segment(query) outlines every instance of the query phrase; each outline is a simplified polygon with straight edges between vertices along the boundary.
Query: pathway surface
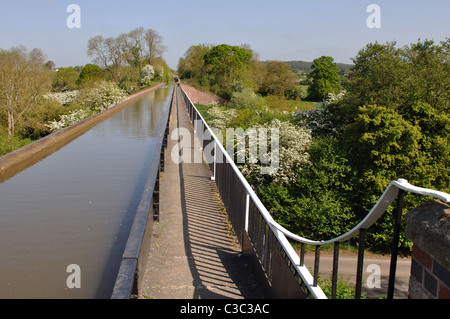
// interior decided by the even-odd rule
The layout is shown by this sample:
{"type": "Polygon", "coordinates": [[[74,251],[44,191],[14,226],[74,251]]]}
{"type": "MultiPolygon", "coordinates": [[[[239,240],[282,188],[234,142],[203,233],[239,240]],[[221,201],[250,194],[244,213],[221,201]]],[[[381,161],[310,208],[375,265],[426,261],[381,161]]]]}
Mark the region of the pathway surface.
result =
{"type": "Polygon", "coordinates": [[[171,114],[169,139],[165,159],[165,172],[161,174],[160,195],[160,221],[154,225],[153,235],[147,269],[145,275],[141,298],[172,299],[218,299],[227,298],[238,299],[247,298],[252,299],[261,298],[261,294],[247,265],[229,225],[220,197],[211,178],[211,173],[206,163],[178,163],[172,159],[172,151],[177,159],[179,152],[178,140],[179,128],[187,128],[191,133],[191,149],[181,151],[201,152],[198,142],[193,133],[193,128],[188,116],[180,93],[177,88],[171,114]]]}

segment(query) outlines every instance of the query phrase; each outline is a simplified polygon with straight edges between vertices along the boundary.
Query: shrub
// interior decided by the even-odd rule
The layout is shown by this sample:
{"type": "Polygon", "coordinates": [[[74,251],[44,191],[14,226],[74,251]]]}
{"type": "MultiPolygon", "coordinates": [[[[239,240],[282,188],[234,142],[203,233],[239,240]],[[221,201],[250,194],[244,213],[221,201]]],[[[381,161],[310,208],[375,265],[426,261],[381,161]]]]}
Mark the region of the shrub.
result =
{"type": "Polygon", "coordinates": [[[235,119],[237,111],[233,109],[230,109],[222,111],[217,106],[213,106],[208,109],[206,113],[206,117],[208,121],[208,125],[212,128],[216,128],[222,131],[229,127],[231,127],[231,122],[235,119]]]}
{"type": "Polygon", "coordinates": [[[64,128],[77,123],[85,119],[91,115],[92,113],[89,111],[84,109],[80,109],[76,111],[72,111],[67,114],[60,115],[60,120],[58,121],[55,120],[50,122],[51,123],[44,125],[47,127],[53,132],[59,131],[60,130],[64,128]]]}
{"type": "Polygon", "coordinates": [[[126,100],[127,96],[126,92],[113,83],[103,81],[93,88],[88,88],[81,91],[78,101],[81,105],[99,113],[107,109],[112,106],[120,103],[126,100]]]}
{"type": "Polygon", "coordinates": [[[56,93],[49,93],[43,96],[47,100],[51,99],[59,103],[60,104],[65,106],[70,104],[74,102],[77,98],[80,92],[81,91],[75,90],[71,91],[68,91],[56,93]]]}
{"type": "Polygon", "coordinates": [[[324,240],[333,238],[346,232],[356,223],[352,209],[350,195],[353,190],[354,173],[345,158],[345,154],[333,138],[316,141],[309,149],[311,164],[304,167],[300,170],[296,169],[296,180],[289,184],[274,183],[262,185],[258,189],[261,199],[268,208],[275,220],[293,232],[305,237],[317,240],[324,240]]]}
{"type": "Polygon", "coordinates": [[[151,65],[147,65],[143,67],[141,71],[141,85],[148,85],[151,83],[155,76],[155,70],[153,66],[151,65]]]}
{"type": "Polygon", "coordinates": [[[245,88],[242,91],[238,91],[233,93],[231,98],[227,106],[232,108],[243,109],[250,109],[254,111],[257,110],[262,110],[266,108],[266,104],[264,98],[255,93],[251,89],[245,88]]]}
{"type": "MultiPolygon", "coordinates": [[[[245,163],[239,166],[243,174],[249,181],[252,185],[257,186],[266,183],[289,183],[295,181],[297,176],[297,171],[309,164],[309,155],[308,150],[312,142],[312,138],[309,132],[303,128],[299,128],[288,122],[282,122],[275,118],[271,123],[254,126],[254,132],[261,128],[265,129],[269,132],[273,129],[278,130],[278,155],[270,148],[271,144],[271,134],[269,133],[269,137],[267,143],[267,147],[269,156],[278,156],[278,167],[269,174],[261,174],[261,168],[268,166],[259,162],[255,163],[251,163],[248,150],[251,149],[261,149],[261,145],[249,145],[245,150],[245,163]]],[[[249,141],[256,140],[259,142],[259,139],[254,139],[249,138],[249,141]]]]}

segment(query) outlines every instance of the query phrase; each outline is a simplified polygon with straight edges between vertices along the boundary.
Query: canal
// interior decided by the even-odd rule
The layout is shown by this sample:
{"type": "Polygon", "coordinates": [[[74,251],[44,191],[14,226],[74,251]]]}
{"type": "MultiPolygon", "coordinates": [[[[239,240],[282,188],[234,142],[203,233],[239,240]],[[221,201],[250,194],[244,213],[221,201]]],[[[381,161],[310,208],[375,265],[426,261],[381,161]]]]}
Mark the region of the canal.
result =
{"type": "Polygon", "coordinates": [[[157,140],[156,135],[165,128],[172,87],[162,87],[139,98],[127,107],[101,122],[56,152],[14,176],[0,183],[0,298],[110,298],[123,252],[141,196],[157,140]],[[67,279],[72,273],[66,268],[73,264],[80,266],[80,288],[68,288],[67,279]]]}

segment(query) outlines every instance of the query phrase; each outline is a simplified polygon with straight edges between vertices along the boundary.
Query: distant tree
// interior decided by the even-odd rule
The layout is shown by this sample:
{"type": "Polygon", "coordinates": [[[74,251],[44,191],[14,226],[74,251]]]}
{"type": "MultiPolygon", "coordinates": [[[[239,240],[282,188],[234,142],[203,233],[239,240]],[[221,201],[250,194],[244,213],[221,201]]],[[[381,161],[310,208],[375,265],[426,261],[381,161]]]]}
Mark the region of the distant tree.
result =
{"type": "Polygon", "coordinates": [[[213,47],[204,57],[206,65],[213,65],[213,72],[223,72],[227,75],[231,75],[235,71],[241,67],[245,66],[251,59],[252,55],[249,51],[244,48],[241,48],[237,46],[232,46],[224,44],[213,47]]]}
{"type": "Polygon", "coordinates": [[[185,53],[183,58],[180,58],[178,69],[178,73],[184,78],[195,78],[200,79],[205,76],[207,76],[207,70],[205,62],[204,56],[208,53],[212,46],[204,44],[192,46],[185,53]]]}
{"type": "Polygon", "coordinates": [[[216,87],[216,93],[217,93],[228,99],[231,95],[233,82],[238,81],[243,77],[244,69],[249,67],[252,60],[252,52],[245,48],[237,46],[231,46],[226,44],[222,44],[212,48],[204,56],[205,63],[216,87]]]}
{"type": "Polygon", "coordinates": [[[296,78],[295,74],[291,71],[290,67],[286,62],[274,61],[270,61],[266,68],[265,76],[263,80],[261,85],[260,92],[265,95],[273,94],[276,95],[285,95],[286,91],[295,87],[296,85],[296,78]]]}
{"type": "Polygon", "coordinates": [[[313,70],[309,73],[307,78],[313,82],[308,88],[308,94],[311,99],[319,100],[323,100],[327,98],[330,93],[338,94],[341,88],[341,83],[339,75],[339,70],[333,58],[328,56],[323,56],[319,58],[314,60],[310,70],[313,70]]]}
{"type": "Polygon", "coordinates": [[[127,91],[139,83],[132,83],[139,80],[139,74],[146,65],[156,66],[158,59],[162,59],[163,53],[167,50],[163,43],[163,38],[153,29],[145,29],[141,26],[127,33],[123,33],[116,37],[104,38],[101,34],[90,39],[88,45],[88,55],[92,58],[95,63],[108,72],[112,80],[122,85],[127,91]],[[137,70],[129,70],[130,67],[137,70]]]}
{"type": "Polygon", "coordinates": [[[147,60],[148,60],[149,64],[152,64],[154,58],[162,58],[162,57],[164,53],[167,49],[167,47],[163,45],[163,37],[156,32],[156,31],[152,29],[147,29],[144,36],[146,47],[146,51],[145,55],[147,60]]]}
{"type": "Polygon", "coordinates": [[[72,90],[76,90],[77,86],[76,82],[79,77],[80,73],[72,67],[67,67],[69,68],[60,68],[57,73],[56,71],[53,75],[53,81],[52,86],[54,91],[72,90]]]}
{"type": "Polygon", "coordinates": [[[45,65],[48,69],[53,70],[56,66],[54,62],[52,61],[47,61],[45,64],[45,65]]]}
{"type": "Polygon", "coordinates": [[[102,70],[99,66],[92,64],[86,64],[82,70],[80,74],[78,79],[76,81],[77,84],[82,84],[91,79],[97,79],[100,77],[102,70]]]}
{"type": "Polygon", "coordinates": [[[45,66],[45,57],[42,51],[38,49],[34,49],[28,52],[26,48],[22,47],[17,47],[9,50],[0,49],[0,109],[6,113],[8,121],[8,132],[9,136],[13,136],[16,123],[29,108],[33,106],[39,96],[48,91],[51,86],[51,73],[45,66]]]}

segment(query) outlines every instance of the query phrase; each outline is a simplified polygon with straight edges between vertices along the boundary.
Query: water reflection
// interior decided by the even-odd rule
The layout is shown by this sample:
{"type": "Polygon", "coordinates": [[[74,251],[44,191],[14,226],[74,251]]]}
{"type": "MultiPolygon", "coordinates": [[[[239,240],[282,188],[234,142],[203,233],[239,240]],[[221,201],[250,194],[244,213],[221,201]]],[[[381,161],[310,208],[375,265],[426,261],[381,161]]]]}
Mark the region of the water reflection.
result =
{"type": "Polygon", "coordinates": [[[171,88],[166,87],[152,92],[93,128],[55,153],[13,177],[0,184],[0,298],[109,298],[134,215],[142,190],[156,143],[155,135],[166,124],[161,121],[165,114],[171,88]],[[78,264],[81,269],[81,289],[68,289],[65,282],[70,274],[65,271],[70,264],[78,264]]]}

